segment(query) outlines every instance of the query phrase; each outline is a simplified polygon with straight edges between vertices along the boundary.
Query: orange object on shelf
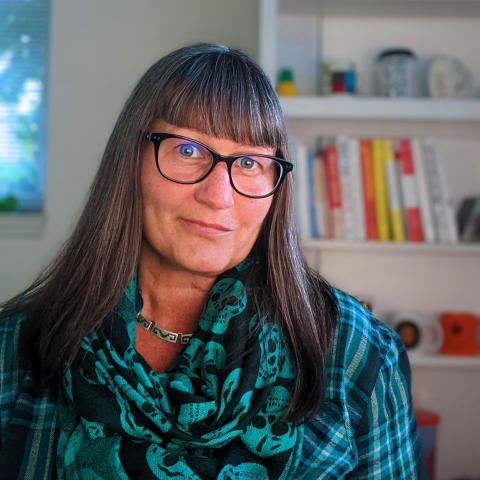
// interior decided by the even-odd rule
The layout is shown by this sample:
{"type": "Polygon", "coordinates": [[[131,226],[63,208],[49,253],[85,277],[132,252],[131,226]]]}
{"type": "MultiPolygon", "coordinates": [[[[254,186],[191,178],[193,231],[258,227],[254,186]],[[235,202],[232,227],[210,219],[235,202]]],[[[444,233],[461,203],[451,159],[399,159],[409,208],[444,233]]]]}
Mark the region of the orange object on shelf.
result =
{"type": "Polygon", "coordinates": [[[449,355],[458,355],[473,356],[480,353],[480,346],[478,338],[479,333],[480,321],[474,314],[466,312],[445,312],[439,316],[444,332],[444,340],[441,349],[441,353],[449,355]]]}

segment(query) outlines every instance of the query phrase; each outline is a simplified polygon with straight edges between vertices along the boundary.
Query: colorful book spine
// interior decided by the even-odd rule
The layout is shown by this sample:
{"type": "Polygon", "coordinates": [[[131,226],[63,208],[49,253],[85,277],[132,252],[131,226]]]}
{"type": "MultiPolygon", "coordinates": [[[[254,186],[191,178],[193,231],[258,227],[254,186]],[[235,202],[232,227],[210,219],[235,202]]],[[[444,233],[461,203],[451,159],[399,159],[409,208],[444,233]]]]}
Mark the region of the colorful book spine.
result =
{"type": "Polygon", "coordinates": [[[319,238],[327,238],[327,228],[326,224],[327,212],[327,194],[326,189],[325,166],[322,154],[318,154],[315,159],[314,166],[314,182],[316,210],[316,225],[319,238]]]}
{"type": "Polygon", "coordinates": [[[361,172],[360,148],[358,139],[354,138],[349,138],[348,146],[349,148],[349,155],[351,167],[352,179],[353,214],[354,220],[355,240],[362,241],[366,240],[366,235],[365,218],[363,198],[364,198],[362,177],[361,172]]]}
{"type": "Polygon", "coordinates": [[[389,241],[391,238],[390,232],[389,213],[388,199],[387,182],[385,168],[385,163],[383,141],[382,139],[375,139],[372,141],[373,147],[373,162],[374,176],[375,198],[377,224],[378,238],[381,241],[389,241]]]}
{"type": "Polygon", "coordinates": [[[400,165],[400,173],[401,185],[406,223],[407,237],[410,242],[423,242],[424,238],[421,215],[416,172],[414,168],[412,148],[410,139],[400,139],[398,143],[397,155],[397,159],[400,165]]]}
{"type": "Polygon", "coordinates": [[[422,224],[425,241],[428,243],[434,243],[438,240],[433,218],[432,209],[429,193],[427,174],[425,167],[420,140],[415,138],[411,140],[414,169],[416,173],[418,181],[417,181],[422,224]]]}
{"type": "Polygon", "coordinates": [[[315,196],[315,177],[314,166],[316,159],[316,155],[312,152],[308,152],[307,159],[307,196],[308,202],[309,222],[310,229],[309,233],[311,238],[318,238],[319,234],[318,231],[317,220],[317,216],[315,196]]]}
{"type": "Polygon", "coordinates": [[[385,167],[388,186],[387,190],[392,240],[396,242],[405,242],[405,233],[403,213],[403,204],[400,189],[398,165],[396,159],[393,146],[393,142],[389,139],[385,139],[383,142],[385,167]]]}
{"type": "Polygon", "coordinates": [[[349,148],[349,140],[347,136],[343,135],[339,135],[336,139],[336,144],[338,155],[338,159],[340,175],[340,184],[342,199],[343,218],[344,234],[343,239],[349,241],[355,240],[355,228],[354,209],[353,205],[354,201],[353,196],[353,182],[351,166],[351,162],[349,148]]]}
{"type": "Polygon", "coordinates": [[[342,200],[340,182],[340,175],[336,148],[335,144],[330,144],[324,150],[324,155],[326,182],[329,213],[329,220],[327,223],[328,238],[341,240],[343,236],[342,200]]]}
{"type": "Polygon", "coordinates": [[[375,195],[373,163],[372,142],[370,139],[361,139],[360,142],[361,167],[363,188],[366,235],[366,240],[378,240],[378,236],[376,214],[375,195]]]}

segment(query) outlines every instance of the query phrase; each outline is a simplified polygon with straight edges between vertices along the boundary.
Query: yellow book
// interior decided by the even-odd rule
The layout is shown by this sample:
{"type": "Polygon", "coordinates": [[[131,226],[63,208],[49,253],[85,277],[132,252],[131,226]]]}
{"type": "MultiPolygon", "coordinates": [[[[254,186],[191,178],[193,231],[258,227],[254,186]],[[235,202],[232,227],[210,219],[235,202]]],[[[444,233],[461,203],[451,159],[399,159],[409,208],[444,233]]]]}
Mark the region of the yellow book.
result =
{"type": "Polygon", "coordinates": [[[385,164],[385,155],[384,140],[380,139],[372,139],[373,168],[374,178],[375,202],[378,236],[379,241],[389,241],[391,238],[390,232],[389,213],[388,197],[387,182],[385,164]]]}
{"type": "Polygon", "coordinates": [[[388,139],[383,141],[384,152],[385,170],[387,179],[390,221],[391,227],[392,239],[396,242],[405,242],[405,232],[403,212],[400,191],[400,184],[399,173],[392,140],[388,139]]]}

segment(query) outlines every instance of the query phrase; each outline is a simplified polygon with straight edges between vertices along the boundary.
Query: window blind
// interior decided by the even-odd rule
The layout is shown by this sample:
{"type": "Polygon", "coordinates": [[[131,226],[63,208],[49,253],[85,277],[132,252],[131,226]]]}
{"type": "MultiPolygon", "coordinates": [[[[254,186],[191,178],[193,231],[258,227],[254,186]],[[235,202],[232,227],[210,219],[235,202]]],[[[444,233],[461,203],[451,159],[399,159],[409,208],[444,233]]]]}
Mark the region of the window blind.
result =
{"type": "Polygon", "coordinates": [[[0,0],[0,214],[7,212],[41,212],[44,206],[45,152],[47,131],[46,118],[46,101],[47,87],[50,5],[50,0],[0,0]]]}

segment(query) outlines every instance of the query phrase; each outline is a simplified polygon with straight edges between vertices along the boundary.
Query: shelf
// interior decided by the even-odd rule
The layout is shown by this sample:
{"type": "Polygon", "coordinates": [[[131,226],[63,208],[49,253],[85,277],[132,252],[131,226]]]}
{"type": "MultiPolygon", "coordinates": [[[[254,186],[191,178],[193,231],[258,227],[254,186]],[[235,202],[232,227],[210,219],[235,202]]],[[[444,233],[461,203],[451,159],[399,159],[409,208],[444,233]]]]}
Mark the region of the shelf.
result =
{"type": "Polygon", "coordinates": [[[308,239],[302,240],[302,245],[305,249],[331,251],[357,251],[363,253],[409,253],[432,254],[449,254],[447,255],[461,254],[480,255],[480,243],[465,244],[431,244],[411,242],[398,243],[392,242],[380,242],[376,241],[354,242],[330,240],[308,239]]]}
{"type": "Polygon", "coordinates": [[[289,0],[279,0],[280,11],[284,13],[309,15],[342,16],[396,16],[409,17],[413,16],[442,17],[467,17],[480,15],[480,0],[406,0],[401,1],[383,0],[297,0],[293,2],[289,0]]]}
{"type": "Polygon", "coordinates": [[[480,122],[480,99],[468,99],[464,100],[419,98],[413,99],[396,99],[340,95],[327,97],[317,96],[280,97],[280,99],[285,115],[289,118],[321,119],[398,120],[408,120],[448,122],[454,121],[463,122],[480,122]]]}
{"type": "Polygon", "coordinates": [[[455,356],[436,354],[407,353],[412,367],[441,367],[464,368],[480,368],[480,356],[471,357],[463,356],[455,356]]]}

